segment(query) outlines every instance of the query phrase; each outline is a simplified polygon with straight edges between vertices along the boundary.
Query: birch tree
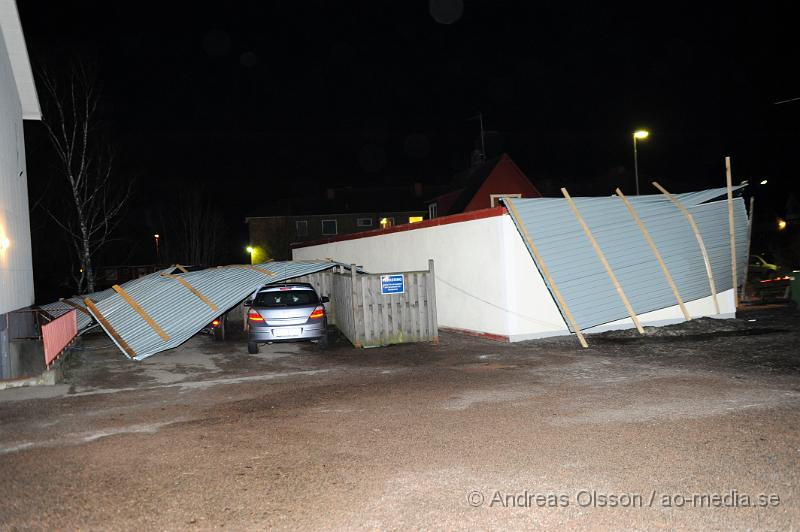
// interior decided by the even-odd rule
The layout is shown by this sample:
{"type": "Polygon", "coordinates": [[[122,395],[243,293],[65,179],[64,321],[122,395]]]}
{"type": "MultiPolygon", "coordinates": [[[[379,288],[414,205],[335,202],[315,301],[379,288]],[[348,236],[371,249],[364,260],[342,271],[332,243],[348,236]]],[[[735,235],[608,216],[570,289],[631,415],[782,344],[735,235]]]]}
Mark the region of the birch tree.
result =
{"type": "Polygon", "coordinates": [[[43,115],[43,123],[57,158],[57,170],[63,179],[55,179],[66,186],[66,193],[56,199],[61,208],[46,207],[45,211],[66,234],[80,268],[76,280],[79,293],[95,292],[95,276],[93,260],[98,251],[109,242],[114,231],[122,219],[123,211],[131,196],[132,182],[121,183],[115,172],[113,151],[110,143],[99,127],[98,107],[101,100],[101,92],[93,71],[82,64],[75,64],[65,80],[58,80],[45,71],[40,74],[39,79],[45,91],[43,115]]]}

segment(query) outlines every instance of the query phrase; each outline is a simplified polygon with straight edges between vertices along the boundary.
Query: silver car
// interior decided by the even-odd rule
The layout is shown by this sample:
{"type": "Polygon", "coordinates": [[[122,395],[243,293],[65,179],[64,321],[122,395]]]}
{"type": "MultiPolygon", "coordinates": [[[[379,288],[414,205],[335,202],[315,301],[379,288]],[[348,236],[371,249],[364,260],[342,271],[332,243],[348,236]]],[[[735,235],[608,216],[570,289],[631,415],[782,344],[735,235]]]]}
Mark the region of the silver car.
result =
{"type": "Polygon", "coordinates": [[[278,285],[269,285],[262,288],[257,292],[249,305],[247,324],[248,332],[248,352],[252,354],[258,353],[258,344],[283,341],[317,340],[320,345],[327,345],[327,318],[324,305],[329,298],[319,296],[311,285],[306,283],[290,283],[278,285]]]}

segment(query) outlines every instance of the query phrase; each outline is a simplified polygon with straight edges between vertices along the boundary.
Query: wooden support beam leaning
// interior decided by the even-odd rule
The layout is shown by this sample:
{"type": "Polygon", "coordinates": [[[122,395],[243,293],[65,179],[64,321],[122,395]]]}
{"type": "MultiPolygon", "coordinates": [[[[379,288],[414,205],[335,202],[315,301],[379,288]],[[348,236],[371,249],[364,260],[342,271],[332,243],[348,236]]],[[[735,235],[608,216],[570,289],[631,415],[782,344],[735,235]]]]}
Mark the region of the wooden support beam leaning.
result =
{"type": "Polygon", "coordinates": [[[134,299],[118,285],[113,285],[112,289],[118,293],[148,324],[164,341],[169,341],[170,337],[134,299]]]}
{"type": "Polygon", "coordinates": [[[634,220],[638,226],[657,260],[664,276],[673,293],[684,316],[687,321],[692,319],[685,305],[677,287],[657,247],[645,225],[643,223],[635,210],[628,200],[618,187],[616,191],[617,196],[621,199],[634,220]]]}
{"type": "Polygon", "coordinates": [[[63,298],[59,301],[70,306],[80,311],[85,314],[91,318],[92,317],[90,313],[88,312],[87,308],[76,303],[68,299],[63,299],[63,298]]]}
{"type": "Polygon", "coordinates": [[[84,301],[86,305],[91,311],[94,316],[117,343],[130,358],[135,358],[136,354],[132,348],[127,344],[102,314],[92,301],[88,297],[84,301]]]}
{"type": "Polygon", "coordinates": [[[237,268],[250,269],[258,272],[268,276],[275,276],[276,274],[275,272],[253,265],[231,265],[226,267],[237,268]]]}
{"type": "Polygon", "coordinates": [[[731,265],[732,271],[732,285],[734,297],[735,308],[738,308],[739,301],[737,267],[737,260],[735,236],[735,227],[733,203],[732,184],[732,178],[730,156],[725,157],[726,176],[727,196],[730,246],[731,265]]]}
{"type": "Polygon", "coordinates": [[[188,273],[188,271],[186,268],[179,264],[176,264],[175,267],[183,273],[188,273]]]}
{"type": "Polygon", "coordinates": [[[171,274],[164,274],[160,274],[164,277],[169,278],[176,280],[197,297],[207,305],[211,308],[212,311],[216,312],[220,309],[208,298],[203,294],[195,288],[185,279],[177,275],[171,274]]]}
{"type": "Polygon", "coordinates": [[[720,315],[720,310],[717,296],[717,292],[712,269],[706,248],[701,234],[697,226],[693,217],[686,207],[662,186],[658,183],[654,181],[652,185],[668,198],[679,210],[687,220],[694,234],[703,258],[706,271],[709,282],[710,289],[716,313],[720,315]]]}
{"type": "Polygon", "coordinates": [[[503,202],[516,220],[520,221],[518,225],[522,232],[525,240],[535,259],[538,266],[549,285],[572,329],[575,333],[580,343],[583,348],[588,348],[587,342],[563,297],[556,285],[546,265],[532,239],[526,227],[522,224],[518,212],[511,199],[504,197],[503,202]]]}
{"type": "Polygon", "coordinates": [[[561,191],[591,244],[601,263],[605,269],[636,328],[640,334],[645,334],[637,315],[634,310],[605,256],[595,239],[590,229],[586,223],[568,192],[565,188],[561,188],[561,191]]]}

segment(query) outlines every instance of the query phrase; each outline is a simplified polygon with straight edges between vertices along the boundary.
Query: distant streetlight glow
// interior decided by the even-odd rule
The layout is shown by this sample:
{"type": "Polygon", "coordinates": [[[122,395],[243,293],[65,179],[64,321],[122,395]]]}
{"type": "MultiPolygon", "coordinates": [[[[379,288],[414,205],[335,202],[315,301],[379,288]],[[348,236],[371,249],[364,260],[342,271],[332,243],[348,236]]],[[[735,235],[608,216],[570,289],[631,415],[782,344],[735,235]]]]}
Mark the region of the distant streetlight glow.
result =
{"type": "Polygon", "coordinates": [[[246,249],[247,252],[251,254],[253,254],[255,250],[255,248],[251,246],[247,246],[246,249]]]}
{"type": "Polygon", "coordinates": [[[157,258],[157,264],[160,264],[160,234],[157,233],[153,235],[155,241],[155,245],[157,258]]]}
{"type": "Polygon", "coordinates": [[[649,131],[645,130],[636,130],[633,134],[634,159],[635,175],[635,190],[637,197],[639,194],[639,187],[638,164],[638,159],[637,140],[641,140],[645,139],[649,137],[649,131]]]}
{"type": "Polygon", "coordinates": [[[765,185],[769,182],[767,181],[769,180],[765,179],[760,182],[761,185],[765,185]]]}
{"type": "Polygon", "coordinates": [[[784,220],[779,218],[777,222],[778,230],[781,231],[785,229],[787,225],[787,222],[784,220]]]}

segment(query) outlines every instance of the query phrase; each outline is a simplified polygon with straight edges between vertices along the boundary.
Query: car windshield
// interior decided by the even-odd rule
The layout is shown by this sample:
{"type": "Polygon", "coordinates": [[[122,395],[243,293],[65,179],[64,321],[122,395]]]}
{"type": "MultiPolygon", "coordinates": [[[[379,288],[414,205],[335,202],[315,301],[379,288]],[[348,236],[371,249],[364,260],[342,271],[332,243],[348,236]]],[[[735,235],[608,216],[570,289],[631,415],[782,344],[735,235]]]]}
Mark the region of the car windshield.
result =
{"type": "Polygon", "coordinates": [[[270,308],[279,307],[288,307],[313,305],[319,302],[317,295],[313,290],[297,290],[287,289],[285,290],[262,292],[258,293],[254,301],[253,306],[270,308]]]}

